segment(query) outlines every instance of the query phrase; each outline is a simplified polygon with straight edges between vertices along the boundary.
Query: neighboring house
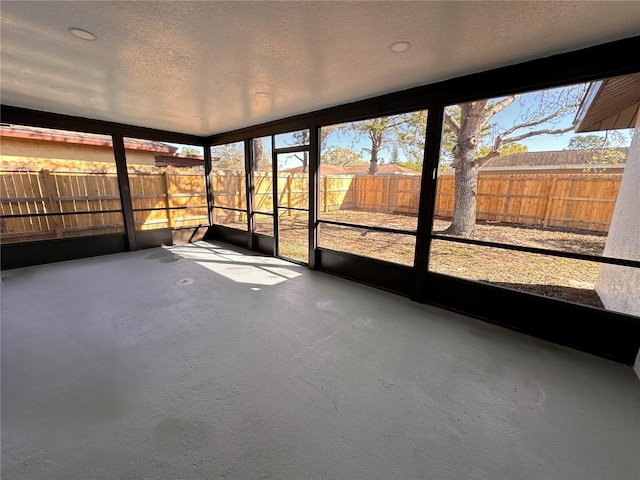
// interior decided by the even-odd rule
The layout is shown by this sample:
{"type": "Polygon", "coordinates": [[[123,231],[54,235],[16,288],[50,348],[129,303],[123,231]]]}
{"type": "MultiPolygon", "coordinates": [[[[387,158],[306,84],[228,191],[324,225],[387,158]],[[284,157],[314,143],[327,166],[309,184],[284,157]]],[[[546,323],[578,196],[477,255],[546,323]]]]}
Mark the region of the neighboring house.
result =
{"type": "Polygon", "coordinates": [[[175,154],[157,155],[155,157],[155,165],[159,167],[171,166],[176,167],[195,167],[204,168],[204,160],[202,155],[193,155],[181,153],[173,153],[175,154]]]}
{"type": "MultiPolygon", "coordinates": [[[[111,136],[23,126],[0,125],[0,159],[6,160],[10,159],[14,160],[40,158],[70,160],[88,162],[103,162],[114,163],[111,136]]],[[[178,154],[176,147],[160,142],[147,140],[133,139],[125,139],[124,143],[128,165],[148,165],[155,166],[157,158],[187,157],[186,161],[191,160],[191,156],[178,154]]]]}
{"type": "MultiPolygon", "coordinates": [[[[420,175],[420,173],[398,165],[394,164],[378,164],[377,175],[420,175]]],[[[363,165],[344,167],[348,174],[361,175],[369,175],[369,163],[363,165]]]]}
{"type": "Polygon", "coordinates": [[[619,147],[620,156],[623,161],[611,162],[606,150],[570,150],[515,153],[492,158],[479,168],[479,174],[562,174],[598,173],[615,174],[623,173],[628,149],[619,147]]]}
{"type": "MultiPolygon", "coordinates": [[[[611,222],[604,252],[604,256],[640,261],[640,162],[640,121],[638,113],[640,105],[640,73],[591,83],[574,123],[575,132],[589,132],[605,130],[635,128],[611,222]]],[[[607,264],[601,264],[596,283],[596,289],[605,307],[609,309],[633,315],[640,316],[640,269],[607,264]]],[[[640,359],[636,364],[636,371],[640,376],[640,359]]]]}
{"type": "MultiPolygon", "coordinates": [[[[325,164],[320,166],[319,173],[323,175],[341,174],[348,175],[369,175],[369,163],[361,165],[353,166],[345,166],[347,167],[325,164]]],[[[377,175],[420,175],[420,173],[395,164],[379,164],[377,175]]],[[[285,170],[286,172],[297,173],[302,173],[303,171],[302,166],[300,166],[285,170]]]]}

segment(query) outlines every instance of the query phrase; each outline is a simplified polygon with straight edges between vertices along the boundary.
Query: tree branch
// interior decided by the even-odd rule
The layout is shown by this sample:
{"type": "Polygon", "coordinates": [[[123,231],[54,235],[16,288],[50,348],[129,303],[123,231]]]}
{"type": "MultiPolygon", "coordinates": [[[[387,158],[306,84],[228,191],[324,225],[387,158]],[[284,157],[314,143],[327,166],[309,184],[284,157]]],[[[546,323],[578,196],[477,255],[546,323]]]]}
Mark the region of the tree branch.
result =
{"type": "Polygon", "coordinates": [[[512,137],[507,138],[503,138],[503,145],[508,143],[512,143],[534,136],[546,134],[550,134],[552,135],[565,133],[573,130],[573,126],[572,126],[561,129],[542,129],[528,132],[512,137]]]}
{"type": "Polygon", "coordinates": [[[499,156],[499,150],[494,150],[492,149],[488,154],[480,158],[476,158],[474,162],[475,165],[479,168],[481,167],[491,159],[496,157],[499,156]]]}
{"type": "Polygon", "coordinates": [[[512,127],[499,134],[503,137],[507,136],[519,129],[526,128],[542,124],[547,122],[556,118],[563,113],[573,108],[573,105],[566,105],[556,110],[544,117],[539,119],[519,124],[512,127]]]}
{"type": "Polygon", "coordinates": [[[503,110],[514,102],[518,95],[513,95],[507,97],[494,105],[490,109],[486,111],[482,117],[482,124],[486,124],[492,117],[503,110]]]}
{"type": "Polygon", "coordinates": [[[450,128],[456,136],[460,133],[459,132],[460,127],[453,117],[445,110],[444,114],[444,118],[445,122],[450,128]]]}

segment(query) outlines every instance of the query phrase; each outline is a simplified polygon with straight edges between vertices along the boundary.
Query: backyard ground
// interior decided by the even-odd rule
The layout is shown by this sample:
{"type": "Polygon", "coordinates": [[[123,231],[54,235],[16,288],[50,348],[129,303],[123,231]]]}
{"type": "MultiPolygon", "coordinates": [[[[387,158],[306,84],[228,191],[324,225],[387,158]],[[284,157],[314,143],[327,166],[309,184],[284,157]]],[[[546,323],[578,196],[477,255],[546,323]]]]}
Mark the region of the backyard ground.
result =
{"type": "MultiPolygon", "coordinates": [[[[593,262],[438,240],[434,240],[431,247],[430,270],[436,272],[489,283],[596,307],[603,306],[594,288],[600,263],[593,262]]],[[[500,224],[480,223],[470,238],[500,243],[595,255],[602,255],[606,239],[605,235],[500,224]]],[[[321,224],[319,231],[319,246],[408,265],[413,265],[415,237],[374,231],[364,228],[354,228],[321,224]]],[[[414,230],[417,224],[416,217],[370,212],[340,210],[322,214],[320,218],[351,223],[363,223],[407,230],[414,230]]],[[[281,216],[280,221],[281,245],[294,254],[298,251],[306,259],[306,215],[302,217],[281,216]]],[[[435,220],[434,233],[443,231],[450,223],[443,220],[435,220]]]]}
{"type": "MultiPolygon", "coordinates": [[[[602,308],[602,303],[594,288],[600,263],[453,242],[442,240],[432,240],[429,266],[431,271],[489,283],[532,293],[602,308]]],[[[602,255],[606,239],[604,234],[493,223],[478,223],[471,238],[491,242],[594,255],[602,255]]],[[[413,265],[415,236],[374,231],[366,227],[355,228],[319,223],[318,246],[407,265],[413,265]]],[[[417,226],[417,217],[366,211],[338,210],[321,214],[320,219],[372,226],[382,226],[405,230],[415,230],[417,226]]],[[[306,262],[308,234],[307,214],[294,214],[290,216],[286,214],[280,216],[280,255],[306,262]]],[[[450,223],[446,221],[437,219],[434,224],[434,233],[441,233],[450,223]]],[[[257,224],[257,231],[272,235],[272,226],[257,224]]],[[[271,217],[265,217],[263,221],[271,222],[271,217]]]]}

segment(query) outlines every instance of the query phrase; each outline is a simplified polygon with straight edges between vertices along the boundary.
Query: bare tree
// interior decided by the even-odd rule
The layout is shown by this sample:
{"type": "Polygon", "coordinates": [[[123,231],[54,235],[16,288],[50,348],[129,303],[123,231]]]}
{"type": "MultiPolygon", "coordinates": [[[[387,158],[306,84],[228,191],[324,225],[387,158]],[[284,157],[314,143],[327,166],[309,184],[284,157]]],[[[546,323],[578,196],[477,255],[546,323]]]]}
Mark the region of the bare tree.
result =
{"type": "MultiPolygon", "coordinates": [[[[309,145],[310,137],[309,129],[305,129],[293,133],[292,136],[294,140],[293,145],[309,145]]],[[[295,154],[294,157],[302,162],[302,169],[303,173],[308,173],[308,164],[309,158],[308,151],[304,151],[299,154],[295,154]]],[[[321,148],[323,148],[329,135],[333,130],[334,126],[326,126],[321,128],[320,135],[320,139],[321,148]]]]}
{"type": "Polygon", "coordinates": [[[253,143],[254,170],[262,170],[263,166],[266,162],[264,156],[264,149],[262,139],[258,138],[254,138],[252,143],[253,143]]]}
{"type": "Polygon", "coordinates": [[[409,113],[375,118],[363,121],[346,124],[341,127],[342,131],[356,133],[356,140],[366,138],[370,143],[370,148],[363,148],[370,156],[368,174],[373,175],[377,174],[381,151],[390,145],[399,147],[410,161],[414,157],[422,159],[426,124],[427,112],[423,110],[409,113]]]}
{"type": "Polygon", "coordinates": [[[560,134],[573,130],[572,125],[563,127],[559,125],[560,121],[577,110],[584,91],[584,87],[568,87],[559,89],[542,91],[525,103],[524,98],[518,94],[501,98],[496,101],[482,100],[466,103],[445,110],[445,124],[454,136],[456,142],[452,149],[455,172],[455,194],[453,219],[451,224],[444,233],[461,236],[469,236],[475,227],[476,217],[478,168],[490,159],[500,155],[501,150],[507,146],[535,136],[560,134]],[[519,114],[514,117],[512,125],[499,129],[497,125],[490,123],[493,118],[518,100],[520,104],[519,114]],[[482,139],[490,140],[484,149],[480,149],[482,139]]]}

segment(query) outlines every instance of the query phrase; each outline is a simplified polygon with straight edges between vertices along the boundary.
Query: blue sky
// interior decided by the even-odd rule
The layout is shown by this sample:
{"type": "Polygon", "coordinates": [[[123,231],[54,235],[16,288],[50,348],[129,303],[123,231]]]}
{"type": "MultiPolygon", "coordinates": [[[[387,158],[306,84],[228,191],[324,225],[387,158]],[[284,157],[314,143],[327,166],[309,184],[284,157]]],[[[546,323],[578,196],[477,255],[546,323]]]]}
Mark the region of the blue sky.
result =
{"type": "MultiPolygon", "coordinates": [[[[498,125],[498,129],[504,129],[516,124],[520,124],[522,120],[519,116],[522,110],[537,104],[535,100],[537,92],[532,92],[523,95],[517,100],[495,116],[492,121],[498,125]]],[[[557,135],[537,135],[518,142],[527,146],[529,151],[549,151],[566,149],[572,137],[578,134],[571,130],[563,134],[557,135]]],[[[327,147],[335,147],[350,148],[362,154],[363,160],[368,160],[368,153],[363,150],[369,146],[369,141],[364,137],[356,141],[354,134],[348,134],[332,132],[327,141],[327,147]]],[[[562,128],[572,126],[575,115],[574,111],[560,118],[555,124],[544,124],[534,127],[535,129],[542,128],[562,128]]],[[[276,135],[276,145],[280,147],[295,145],[296,142],[291,134],[276,135]]],[[[283,168],[290,168],[302,165],[302,162],[291,155],[280,157],[280,162],[283,168]]],[[[389,146],[380,152],[380,156],[385,163],[390,161],[391,153],[391,147],[389,146]]],[[[400,161],[406,160],[401,148],[398,152],[400,161]]],[[[171,144],[178,146],[180,152],[183,145],[171,144]]],[[[520,130],[516,133],[523,133],[525,130],[520,130]]],[[[552,89],[548,92],[561,91],[552,89]]]]}

